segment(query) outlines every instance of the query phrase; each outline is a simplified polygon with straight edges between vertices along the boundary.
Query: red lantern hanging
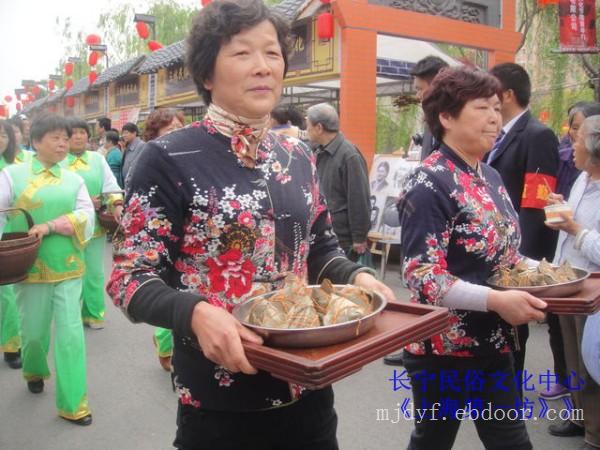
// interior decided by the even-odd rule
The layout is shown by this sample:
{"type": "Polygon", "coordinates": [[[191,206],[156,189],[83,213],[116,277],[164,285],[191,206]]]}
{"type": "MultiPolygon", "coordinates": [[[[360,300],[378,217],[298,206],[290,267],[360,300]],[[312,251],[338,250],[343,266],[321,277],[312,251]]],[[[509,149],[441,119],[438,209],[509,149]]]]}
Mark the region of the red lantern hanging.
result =
{"type": "Polygon", "coordinates": [[[146,38],[147,40],[150,35],[150,33],[147,24],[144,22],[137,21],[139,22],[136,22],[136,29],[138,34],[140,38],[145,40],[146,38]]]}
{"type": "Polygon", "coordinates": [[[36,85],[32,87],[31,91],[36,97],[40,94],[41,90],[39,86],[36,85]]]}
{"type": "Polygon", "coordinates": [[[66,80],[65,87],[67,90],[71,89],[73,86],[73,80],[69,78],[69,79],[66,80]]]}
{"type": "Polygon", "coordinates": [[[0,117],[6,117],[8,115],[7,112],[8,110],[5,105],[0,105],[0,117]]]}
{"type": "Polygon", "coordinates": [[[203,7],[209,5],[207,4],[211,3],[212,0],[201,0],[201,3],[203,7]]]}
{"type": "Polygon", "coordinates": [[[159,42],[152,40],[148,42],[148,48],[153,52],[162,48],[163,48],[163,45],[159,42]]]}
{"type": "Polygon", "coordinates": [[[71,62],[68,62],[64,64],[64,69],[65,73],[67,76],[71,76],[73,72],[74,66],[75,65],[71,62]]]}
{"type": "Polygon", "coordinates": [[[88,80],[90,85],[94,83],[96,80],[98,76],[96,72],[94,71],[90,71],[88,75],[88,80]]]}
{"type": "Polygon", "coordinates": [[[538,0],[538,5],[541,7],[543,7],[554,4],[559,4],[559,0],[538,0]]]}
{"type": "Polygon", "coordinates": [[[22,107],[22,104],[18,102],[17,102],[15,106],[17,111],[21,111],[22,107]]]}
{"type": "Polygon", "coordinates": [[[31,102],[35,100],[35,96],[34,95],[30,93],[29,95],[28,93],[28,102],[31,102]]]}
{"type": "Polygon", "coordinates": [[[317,18],[317,34],[319,39],[323,40],[327,40],[333,38],[334,34],[334,18],[333,14],[329,12],[321,13],[317,18]]]}
{"type": "Polygon", "coordinates": [[[67,97],[65,101],[66,106],[70,108],[73,108],[75,105],[75,98],[73,97],[67,97]]]}
{"type": "Polygon", "coordinates": [[[12,98],[10,95],[6,95],[4,98],[4,100],[8,103],[12,102],[13,99],[12,98]]]}
{"type": "Polygon", "coordinates": [[[99,55],[96,51],[92,51],[89,55],[88,59],[88,63],[90,66],[94,66],[97,64],[99,57],[99,55]]]}
{"type": "Polygon", "coordinates": [[[48,82],[48,88],[51,92],[52,91],[56,88],[55,81],[51,79],[48,82]]]}
{"type": "Polygon", "coordinates": [[[95,34],[91,34],[87,36],[85,41],[87,46],[92,45],[97,45],[101,44],[101,37],[95,34]]]}

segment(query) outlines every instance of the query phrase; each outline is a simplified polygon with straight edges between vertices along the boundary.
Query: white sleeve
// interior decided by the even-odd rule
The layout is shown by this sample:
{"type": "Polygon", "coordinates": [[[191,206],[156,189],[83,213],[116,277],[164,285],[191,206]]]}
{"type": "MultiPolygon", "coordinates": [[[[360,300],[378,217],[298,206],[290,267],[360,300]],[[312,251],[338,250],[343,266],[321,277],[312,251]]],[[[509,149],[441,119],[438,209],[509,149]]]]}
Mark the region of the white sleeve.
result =
{"type": "MultiPolygon", "coordinates": [[[[3,209],[11,207],[13,199],[13,186],[12,179],[6,170],[2,170],[0,173],[0,209],[3,209]]],[[[0,236],[1,238],[4,227],[6,223],[6,213],[0,213],[0,236]]]]}
{"type": "Polygon", "coordinates": [[[459,280],[453,284],[441,301],[441,305],[453,309],[460,309],[478,311],[488,311],[487,304],[488,295],[491,288],[463,281],[464,280],[459,280]]]}
{"type": "Polygon", "coordinates": [[[95,209],[85,184],[82,180],[76,199],[74,214],[79,217],[85,217],[86,221],[85,222],[84,241],[90,240],[93,235],[95,223],[95,209]]]}
{"type": "Polygon", "coordinates": [[[106,159],[107,158],[101,158],[102,165],[103,171],[103,182],[102,193],[117,192],[123,191],[119,185],[106,159]]]}

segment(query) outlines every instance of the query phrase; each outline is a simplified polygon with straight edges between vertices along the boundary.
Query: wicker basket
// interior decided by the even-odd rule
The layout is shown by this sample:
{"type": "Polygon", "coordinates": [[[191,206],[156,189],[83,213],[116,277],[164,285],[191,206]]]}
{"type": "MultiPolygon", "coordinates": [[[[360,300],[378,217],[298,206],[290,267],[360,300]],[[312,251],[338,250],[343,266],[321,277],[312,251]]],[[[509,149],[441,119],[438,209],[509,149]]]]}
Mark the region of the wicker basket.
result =
{"type": "Polygon", "coordinates": [[[108,233],[113,234],[118,228],[119,224],[111,213],[103,206],[97,213],[98,220],[100,224],[108,233]]]}
{"type": "MultiPolygon", "coordinates": [[[[10,232],[3,234],[0,243],[0,285],[12,284],[24,280],[27,276],[36,259],[41,240],[24,232],[10,232]]],[[[10,208],[8,209],[0,209],[1,212],[19,211],[25,215],[29,229],[33,228],[33,221],[31,216],[26,210],[18,208],[10,208]]]]}

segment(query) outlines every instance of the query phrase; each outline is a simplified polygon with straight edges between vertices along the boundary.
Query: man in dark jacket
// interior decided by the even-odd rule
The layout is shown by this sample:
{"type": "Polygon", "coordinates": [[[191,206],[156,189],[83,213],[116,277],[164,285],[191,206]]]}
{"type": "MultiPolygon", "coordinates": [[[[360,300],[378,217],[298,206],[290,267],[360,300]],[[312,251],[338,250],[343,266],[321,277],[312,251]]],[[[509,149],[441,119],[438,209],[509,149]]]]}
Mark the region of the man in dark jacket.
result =
{"type": "MultiPolygon", "coordinates": [[[[439,57],[430,55],[417,62],[410,73],[414,78],[413,82],[416,96],[421,102],[425,92],[435,77],[440,71],[449,65],[439,57]]],[[[420,161],[423,160],[437,148],[437,144],[426,124],[425,123],[422,137],[420,161]]]]}
{"type": "Polygon", "coordinates": [[[139,132],[137,126],[133,123],[129,122],[124,124],[122,130],[122,137],[126,145],[123,155],[122,170],[122,178],[123,178],[126,190],[128,190],[131,175],[130,173],[143,150],[144,143],[138,136],[139,132]]]}
{"type": "MultiPolygon", "coordinates": [[[[531,83],[528,74],[520,65],[512,63],[503,63],[492,68],[491,73],[498,78],[502,86],[502,111],[503,127],[492,150],[486,156],[485,161],[499,172],[515,209],[518,213],[522,237],[520,252],[527,257],[537,260],[544,258],[552,262],[557,242],[557,233],[544,225],[545,215],[543,210],[550,192],[554,192],[556,188],[559,159],[558,152],[558,140],[554,132],[535,119],[528,109],[531,93],[531,83]]],[[[529,333],[527,324],[517,327],[520,350],[515,352],[515,370],[518,376],[523,373],[526,344],[529,333]]]]}
{"type": "Polygon", "coordinates": [[[367,235],[370,228],[370,215],[371,207],[367,165],[361,153],[350,141],[346,140],[339,130],[339,117],[336,110],[329,104],[322,103],[311,107],[307,110],[307,130],[310,141],[316,147],[317,161],[317,168],[321,189],[326,201],[332,217],[334,231],[338,237],[340,245],[350,259],[356,261],[367,249],[367,235]]]}

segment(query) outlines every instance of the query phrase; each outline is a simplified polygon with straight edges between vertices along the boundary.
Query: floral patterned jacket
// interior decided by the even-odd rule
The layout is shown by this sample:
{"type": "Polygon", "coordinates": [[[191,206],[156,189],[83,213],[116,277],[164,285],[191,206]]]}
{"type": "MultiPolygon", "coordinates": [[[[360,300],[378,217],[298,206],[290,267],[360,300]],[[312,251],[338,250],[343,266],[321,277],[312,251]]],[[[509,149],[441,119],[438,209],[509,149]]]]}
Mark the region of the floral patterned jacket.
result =
{"type": "Polygon", "coordinates": [[[337,283],[347,283],[363,267],[346,260],[331,229],[331,220],[319,189],[314,155],[306,146],[294,138],[269,132],[258,148],[255,168],[246,168],[231,150],[231,139],[217,132],[209,118],[168,134],[147,144],[132,176],[122,223],[123,235],[115,247],[113,271],[106,291],[133,321],[144,321],[174,330],[175,349],[173,359],[176,384],[182,405],[210,410],[242,411],[272,408],[296,400],[303,392],[303,388],[275,379],[263,371],[253,376],[231,373],[205,358],[198,347],[190,325],[192,309],[200,299],[229,310],[249,297],[281,286],[284,273],[291,272],[314,284],[326,277],[337,283]]]}
{"type": "MultiPolygon", "coordinates": [[[[411,301],[438,306],[457,279],[484,286],[488,278],[501,266],[513,267],[522,257],[518,252],[520,237],[517,216],[499,174],[486,164],[480,163],[481,176],[445,145],[440,150],[432,153],[408,178],[401,193],[398,205],[402,230],[402,246],[404,255],[403,274],[412,292],[411,301]]],[[[426,354],[460,356],[487,356],[511,351],[514,344],[514,329],[494,312],[451,310],[451,323],[449,331],[433,337],[428,341],[410,344],[405,349],[414,354],[426,354]]]]}

